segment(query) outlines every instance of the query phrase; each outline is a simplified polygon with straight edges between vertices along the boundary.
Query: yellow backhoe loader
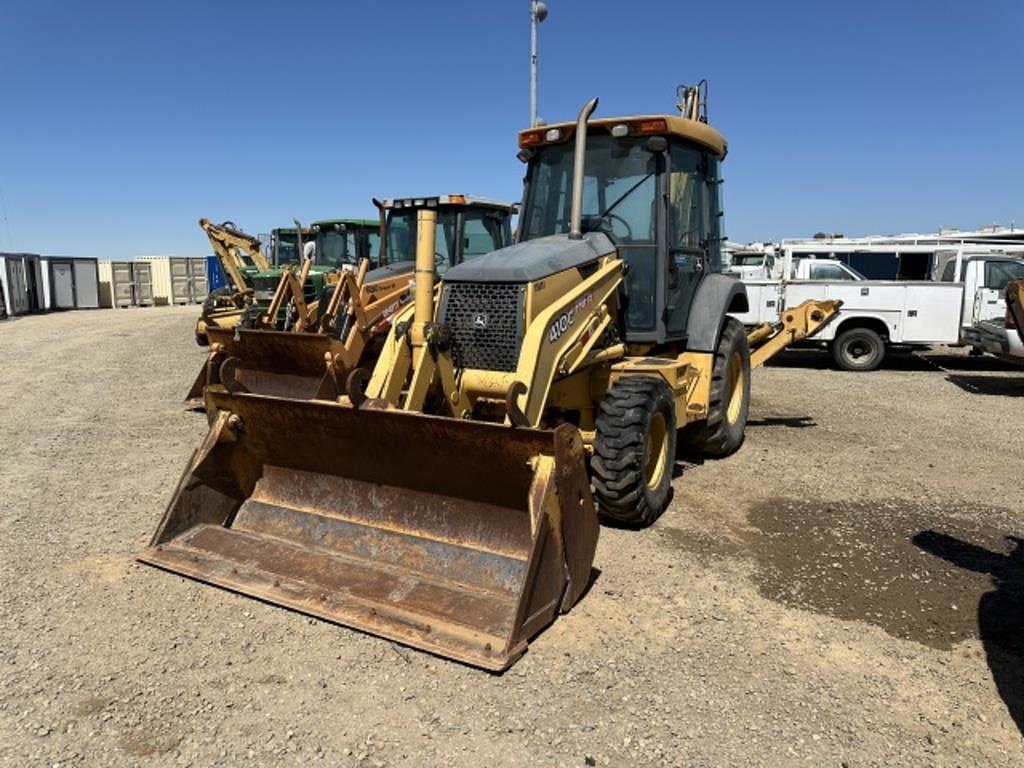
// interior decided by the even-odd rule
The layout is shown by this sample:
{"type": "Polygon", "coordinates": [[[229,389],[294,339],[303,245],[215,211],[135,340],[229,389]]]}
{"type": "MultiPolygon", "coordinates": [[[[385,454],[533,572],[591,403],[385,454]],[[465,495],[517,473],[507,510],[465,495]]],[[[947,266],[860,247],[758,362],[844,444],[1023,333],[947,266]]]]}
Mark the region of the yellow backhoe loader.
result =
{"type": "Polygon", "coordinates": [[[307,259],[298,275],[293,268],[285,268],[271,303],[252,328],[210,329],[211,349],[185,400],[197,405],[205,388],[300,398],[336,399],[342,393],[346,376],[361,363],[372,366],[392,318],[411,298],[409,286],[413,276],[417,210],[430,209],[437,213],[434,252],[439,274],[451,266],[510,244],[513,205],[463,194],[375,201],[381,213],[381,266],[373,270],[364,258],[356,270],[342,269],[331,275],[331,282],[321,299],[307,303],[303,294],[309,263],[307,259]],[[283,308],[287,308],[288,331],[275,330],[283,308]]]}
{"type": "Polygon", "coordinates": [[[1014,328],[1024,344],[1024,280],[1019,280],[1008,283],[1006,290],[1006,305],[1007,329],[1014,328]]]}
{"type": "Polygon", "coordinates": [[[290,266],[285,268],[279,288],[256,328],[209,328],[210,351],[185,400],[199,404],[204,391],[252,392],[303,399],[316,398],[334,400],[343,392],[344,377],[357,366],[365,354],[374,354],[378,351],[391,319],[408,300],[410,276],[407,272],[393,272],[383,269],[374,270],[376,279],[367,279],[369,262],[364,260],[356,273],[346,270],[337,274],[337,282],[330,285],[324,310],[320,312],[317,302],[308,307],[303,298],[302,289],[305,268],[296,276],[290,266]],[[270,318],[276,318],[282,305],[290,300],[295,307],[286,311],[297,319],[288,331],[276,330],[270,318]]]}
{"type": "Polygon", "coordinates": [[[397,318],[369,379],[354,371],[339,402],[282,398],[239,392],[210,393],[217,412],[206,439],[193,456],[141,561],[481,667],[502,671],[525,651],[529,640],[579,599],[588,584],[598,533],[598,513],[635,526],[651,524],[669,504],[678,428],[692,424],[695,447],[718,456],[737,450],[744,437],[752,365],[818,330],[837,313],[835,302],[808,302],[748,336],[729,312],[746,309],[744,286],[721,273],[720,167],[727,143],[706,121],[702,87],[682,90],[681,114],[589,119],[597,99],[586,104],[576,121],[520,132],[520,157],[528,166],[518,244],[449,268],[435,286],[433,211],[419,210],[414,300],[397,318]]]}

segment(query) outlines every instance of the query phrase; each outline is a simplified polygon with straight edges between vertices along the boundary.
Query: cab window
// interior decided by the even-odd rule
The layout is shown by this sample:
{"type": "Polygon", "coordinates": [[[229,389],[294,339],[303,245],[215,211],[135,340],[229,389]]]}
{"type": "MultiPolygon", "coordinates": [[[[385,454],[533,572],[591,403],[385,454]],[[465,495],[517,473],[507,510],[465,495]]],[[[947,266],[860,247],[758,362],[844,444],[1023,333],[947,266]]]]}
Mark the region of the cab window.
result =
{"type": "Polygon", "coordinates": [[[468,210],[464,215],[464,226],[462,259],[465,260],[497,250],[502,247],[504,243],[502,218],[491,213],[483,211],[468,210]]]}
{"type": "Polygon", "coordinates": [[[814,280],[852,280],[856,279],[855,275],[841,266],[836,264],[822,263],[811,263],[809,270],[809,279],[814,280]]]}

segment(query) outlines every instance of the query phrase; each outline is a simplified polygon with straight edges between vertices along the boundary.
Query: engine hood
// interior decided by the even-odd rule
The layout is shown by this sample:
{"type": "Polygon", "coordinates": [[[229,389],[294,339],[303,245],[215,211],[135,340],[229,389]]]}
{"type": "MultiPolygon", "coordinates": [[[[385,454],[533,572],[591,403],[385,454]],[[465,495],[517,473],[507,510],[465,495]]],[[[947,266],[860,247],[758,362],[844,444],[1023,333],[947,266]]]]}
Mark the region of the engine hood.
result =
{"type": "Polygon", "coordinates": [[[401,261],[384,265],[370,270],[366,274],[364,281],[366,283],[371,283],[408,273],[413,273],[415,268],[415,262],[410,260],[408,261],[401,261]]]}
{"type": "Polygon", "coordinates": [[[518,243],[471,259],[448,269],[443,278],[446,283],[459,282],[506,282],[519,283],[532,282],[569,269],[585,265],[613,252],[616,247],[604,233],[593,232],[585,234],[580,240],[570,239],[567,234],[559,234],[518,243]]]}

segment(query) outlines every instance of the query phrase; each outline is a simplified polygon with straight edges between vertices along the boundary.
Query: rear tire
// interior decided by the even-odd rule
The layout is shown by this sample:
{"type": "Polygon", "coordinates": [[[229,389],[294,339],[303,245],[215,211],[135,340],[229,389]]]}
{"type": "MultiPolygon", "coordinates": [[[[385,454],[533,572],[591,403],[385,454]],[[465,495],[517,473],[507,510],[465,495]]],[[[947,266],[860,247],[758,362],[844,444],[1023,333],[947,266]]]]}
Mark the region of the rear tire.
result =
{"type": "Polygon", "coordinates": [[[591,469],[596,501],[602,514],[621,523],[637,527],[649,526],[665,511],[671,499],[671,483],[677,436],[673,393],[664,379],[644,376],[628,376],[618,380],[609,390],[601,404],[598,418],[591,469]]]}
{"type": "Polygon", "coordinates": [[[750,354],[744,327],[738,320],[728,317],[720,336],[712,370],[707,420],[694,425],[687,430],[691,436],[686,442],[697,452],[703,455],[718,458],[730,455],[740,448],[744,440],[750,400],[750,354]]]}
{"type": "Polygon", "coordinates": [[[832,344],[831,351],[836,364],[842,369],[848,371],[862,372],[873,371],[880,366],[885,356],[885,344],[880,335],[870,328],[862,327],[855,327],[842,332],[838,335],[832,344]]]}

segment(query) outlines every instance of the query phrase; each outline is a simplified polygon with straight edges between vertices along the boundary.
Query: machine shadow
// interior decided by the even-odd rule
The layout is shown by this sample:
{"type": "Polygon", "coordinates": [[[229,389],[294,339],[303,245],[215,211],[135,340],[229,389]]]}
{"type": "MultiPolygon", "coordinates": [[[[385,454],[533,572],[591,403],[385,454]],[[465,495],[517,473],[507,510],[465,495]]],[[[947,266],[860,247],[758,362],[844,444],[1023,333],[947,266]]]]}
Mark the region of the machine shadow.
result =
{"type": "Polygon", "coordinates": [[[976,395],[1014,397],[1024,397],[1024,377],[975,376],[956,374],[947,375],[946,380],[968,393],[976,395]]]}
{"type": "MultiPolygon", "coordinates": [[[[817,370],[830,370],[842,373],[828,351],[823,349],[799,348],[795,349],[786,349],[765,363],[765,367],[772,367],[817,370]]],[[[894,350],[887,353],[881,365],[881,370],[910,371],[935,371],[935,366],[917,355],[903,350],[894,350]]]]}
{"type": "Polygon", "coordinates": [[[759,419],[749,419],[746,424],[747,427],[763,427],[780,426],[799,429],[810,428],[818,426],[813,417],[809,416],[798,416],[796,417],[767,417],[759,419]]]}
{"type": "Polygon", "coordinates": [[[989,575],[995,589],[980,596],[978,608],[978,629],[995,685],[1019,731],[1024,735],[1024,538],[1006,537],[1015,547],[1009,554],[1002,554],[933,530],[926,530],[915,535],[912,540],[920,549],[964,569],[989,575]]]}

